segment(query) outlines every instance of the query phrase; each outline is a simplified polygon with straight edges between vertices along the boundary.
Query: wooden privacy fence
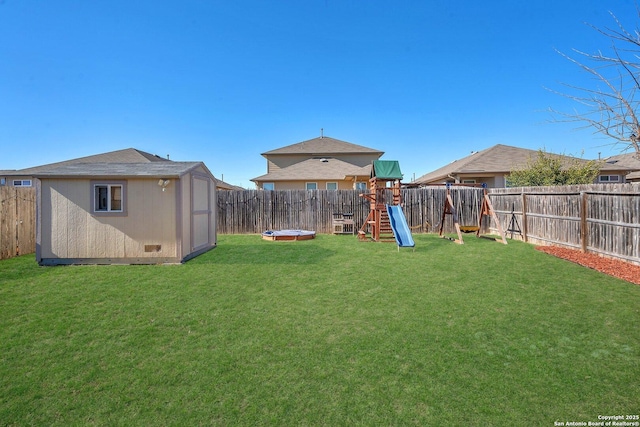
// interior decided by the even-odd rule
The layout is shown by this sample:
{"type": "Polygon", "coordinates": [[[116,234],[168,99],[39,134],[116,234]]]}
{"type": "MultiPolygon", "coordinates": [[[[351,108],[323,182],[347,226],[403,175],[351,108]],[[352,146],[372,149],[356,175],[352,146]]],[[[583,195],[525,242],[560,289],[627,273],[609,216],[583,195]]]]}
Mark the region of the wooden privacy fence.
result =
{"type": "MultiPolygon", "coordinates": [[[[640,264],[640,184],[602,184],[597,185],[488,189],[496,213],[507,237],[537,244],[555,244],[618,258],[640,264]]],[[[307,229],[322,233],[332,233],[333,213],[352,213],[357,231],[369,214],[369,203],[354,190],[300,190],[278,191],[246,190],[244,191],[218,191],[218,234],[260,233],[266,230],[281,229],[307,229]]],[[[402,190],[403,210],[413,233],[438,231],[447,190],[443,185],[422,188],[402,190]]],[[[452,187],[451,192],[454,203],[460,214],[460,225],[475,224],[483,190],[476,188],[452,187]]],[[[495,225],[486,217],[482,225],[481,233],[495,232],[495,225]]],[[[455,233],[450,214],[445,220],[444,233],[455,233]]]]}
{"type": "Polygon", "coordinates": [[[4,259],[23,254],[35,253],[35,217],[36,213],[35,192],[35,188],[2,186],[0,189],[0,259],[4,259]]]}
{"type": "Polygon", "coordinates": [[[508,238],[520,239],[536,244],[553,244],[622,259],[640,264],[640,184],[602,184],[575,186],[490,189],[490,198],[508,238]]]}
{"type": "MultiPolygon", "coordinates": [[[[313,230],[319,233],[332,233],[333,213],[351,213],[357,230],[364,222],[369,212],[369,203],[365,198],[358,196],[363,192],[354,190],[285,190],[281,191],[240,190],[238,191],[218,191],[218,234],[246,234],[261,233],[266,230],[293,229],[302,229],[313,230]]],[[[440,222],[447,190],[443,186],[402,190],[403,209],[412,232],[436,232],[440,222]]],[[[460,223],[475,224],[483,189],[471,188],[452,188],[454,203],[460,212],[460,223]]],[[[445,232],[450,233],[455,232],[451,215],[445,219],[445,232]]],[[[387,195],[388,200],[392,199],[390,190],[387,195]]]]}
{"type": "MultiPolygon", "coordinates": [[[[501,224],[508,238],[519,239],[536,244],[555,244],[618,258],[640,264],[640,184],[609,184],[580,186],[489,189],[489,194],[501,224]]],[[[218,191],[218,234],[254,234],[276,229],[307,229],[322,233],[333,233],[333,213],[352,213],[356,230],[363,224],[369,212],[369,203],[354,190],[295,190],[283,191],[239,190],[241,191],[218,191]]],[[[35,252],[35,188],[19,188],[4,186],[0,188],[0,259],[35,252]]],[[[422,188],[402,190],[403,208],[409,226],[414,233],[437,232],[447,191],[443,185],[422,188]]],[[[460,225],[475,224],[483,189],[454,187],[451,190],[455,207],[460,211],[460,225]]],[[[447,234],[455,232],[451,216],[447,215],[444,229],[447,234]]],[[[484,234],[495,230],[486,217],[481,230],[484,234]]]]}

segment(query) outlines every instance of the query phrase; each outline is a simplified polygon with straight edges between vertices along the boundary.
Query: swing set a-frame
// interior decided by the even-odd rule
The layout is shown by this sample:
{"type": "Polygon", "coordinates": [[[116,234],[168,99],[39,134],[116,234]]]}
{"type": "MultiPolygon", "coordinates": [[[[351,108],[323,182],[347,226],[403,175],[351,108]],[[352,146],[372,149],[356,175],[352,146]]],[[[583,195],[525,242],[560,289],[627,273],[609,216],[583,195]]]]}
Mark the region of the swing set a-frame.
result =
{"type": "Polygon", "coordinates": [[[446,183],[446,196],[439,228],[439,237],[447,238],[459,244],[464,244],[462,233],[468,233],[475,232],[476,237],[481,237],[482,221],[485,216],[493,218],[500,237],[501,243],[507,244],[505,234],[494,210],[487,192],[486,184],[454,184],[446,183]],[[459,212],[462,209],[456,209],[451,193],[451,186],[470,187],[482,187],[483,191],[482,204],[478,206],[477,198],[474,202],[473,207],[479,207],[476,224],[460,225],[459,212]],[[454,239],[448,237],[444,235],[444,228],[445,220],[447,215],[451,215],[458,238],[454,239]]]}

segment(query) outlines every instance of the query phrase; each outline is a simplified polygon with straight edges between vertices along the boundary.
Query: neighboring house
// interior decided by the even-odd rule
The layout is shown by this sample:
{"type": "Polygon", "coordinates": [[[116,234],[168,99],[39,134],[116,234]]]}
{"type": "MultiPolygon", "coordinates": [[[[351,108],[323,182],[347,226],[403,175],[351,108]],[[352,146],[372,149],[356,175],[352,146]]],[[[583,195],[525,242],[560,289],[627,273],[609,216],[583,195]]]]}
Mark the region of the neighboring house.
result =
{"type": "Polygon", "coordinates": [[[635,152],[631,153],[622,154],[610,157],[605,160],[607,164],[618,166],[623,166],[629,168],[631,171],[624,177],[624,181],[629,182],[640,182],[640,154],[635,152]]]}
{"type": "Polygon", "coordinates": [[[626,181],[629,182],[640,182],[640,171],[636,171],[626,175],[626,181]]]}
{"type": "MultiPolygon", "coordinates": [[[[464,183],[485,184],[491,188],[506,187],[506,180],[511,171],[515,169],[525,167],[528,161],[536,158],[538,151],[499,144],[481,151],[474,152],[470,155],[424,175],[414,181],[409,185],[439,185],[447,183],[464,183]]],[[[602,163],[598,182],[624,182],[624,177],[631,171],[628,167],[606,163],[602,163]]],[[[561,158],[569,160],[583,160],[574,157],[552,154],[561,158]]]]}
{"type": "Polygon", "coordinates": [[[182,262],[216,247],[216,179],[202,162],[154,162],[140,163],[76,163],[52,167],[35,174],[37,207],[36,230],[36,260],[41,265],[76,264],[149,264],[182,262]]]}
{"type": "Polygon", "coordinates": [[[346,189],[367,189],[370,175],[372,162],[380,158],[385,152],[328,137],[321,136],[316,138],[262,153],[267,160],[267,174],[252,179],[256,184],[257,188],[267,190],[310,189],[325,189],[329,190],[346,189]]]}
{"type": "Polygon", "coordinates": [[[219,179],[215,178],[216,184],[218,190],[237,190],[241,191],[245,190],[243,187],[230,184],[219,179]]]}

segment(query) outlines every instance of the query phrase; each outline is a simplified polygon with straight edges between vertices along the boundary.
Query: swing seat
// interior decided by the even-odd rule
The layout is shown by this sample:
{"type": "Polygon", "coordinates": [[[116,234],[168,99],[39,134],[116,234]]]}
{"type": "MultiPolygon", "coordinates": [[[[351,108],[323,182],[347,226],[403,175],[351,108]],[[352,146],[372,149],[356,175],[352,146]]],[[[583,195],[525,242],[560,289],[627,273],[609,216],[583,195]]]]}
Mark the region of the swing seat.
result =
{"type": "Polygon", "coordinates": [[[476,232],[480,229],[479,228],[478,226],[460,226],[460,231],[464,233],[469,233],[476,232]]]}

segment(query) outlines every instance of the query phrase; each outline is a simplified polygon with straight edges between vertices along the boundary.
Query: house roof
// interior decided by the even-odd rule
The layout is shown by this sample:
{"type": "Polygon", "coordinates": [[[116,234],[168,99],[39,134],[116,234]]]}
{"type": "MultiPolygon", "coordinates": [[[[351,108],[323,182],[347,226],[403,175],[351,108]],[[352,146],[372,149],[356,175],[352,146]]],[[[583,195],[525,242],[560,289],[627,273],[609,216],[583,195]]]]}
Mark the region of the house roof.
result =
{"type": "Polygon", "coordinates": [[[35,175],[52,168],[67,165],[79,163],[134,163],[157,162],[167,163],[171,161],[170,160],[139,150],[132,148],[119,150],[73,159],[22,169],[1,171],[5,175],[18,175],[22,176],[31,175],[35,175]]]}
{"type": "Polygon", "coordinates": [[[629,153],[612,156],[606,159],[606,163],[618,166],[624,166],[636,170],[640,170],[640,154],[633,152],[634,153],[629,153]]]}
{"type": "Polygon", "coordinates": [[[32,176],[40,179],[47,178],[135,178],[139,177],[144,178],[178,178],[196,168],[201,166],[210,174],[203,162],[176,162],[170,161],[168,162],[124,163],[108,163],[104,162],[96,163],[77,163],[55,166],[42,171],[32,176]]]}
{"type": "Polygon", "coordinates": [[[234,185],[221,180],[214,177],[214,179],[216,183],[218,189],[227,190],[244,190],[244,188],[240,186],[234,185]]]}
{"type": "MultiPolygon", "coordinates": [[[[533,157],[537,156],[538,150],[534,150],[498,144],[487,149],[474,153],[461,159],[456,160],[445,166],[424,175],[416,179],[413,183],[420,184],[446,179],[451,175],[466,174],[508,173],[515,168],[522,167],[533,157]]],[[[601,167],[602,171],[613,170],[628,170],[623,166],[616,166],[605,163],[601,167]]],[[[578,158],[556,154],[548,153],[549,155],[568,160],[584,160],[578,158]]]]}
{"type": "Polygon", "coordinates": [[[622,166],[630,168],[631,172],[626,175],[625,178],[628,181],[633,181],[640,180],[640,154],[633,152],[634,153],[629,153],[612,156],[606,159],[606,163],[614,166],[618,167],[622,166]]]}
{"type": "Polygon", "coordinates": [[[625,178],[629,181],[634,180],[640,180],[640,171],[635,171],[637,172],[634,172],[627,174],[625,178]]]}
{"type": "Polygon", "coordinates": [[[294,164],[286,168],[276,170],[267,174],[252,179],[253,182],[276,181],[324,180],[343,180],[347,177],[354,176],[363,176],[368,177],[371,170],[371,165],[361,167],[338,159],[327,157],[321,158],[312,158],[294,164]]]}
{"type": "Polygon", "coordinates": [[[376,154],[380,156],[385,152],[374,149],[328,137],[323,136],[283,147],[262,153],[262,156],[300,154],[313,156],[317,156],[341,154],[376,154]]]}

